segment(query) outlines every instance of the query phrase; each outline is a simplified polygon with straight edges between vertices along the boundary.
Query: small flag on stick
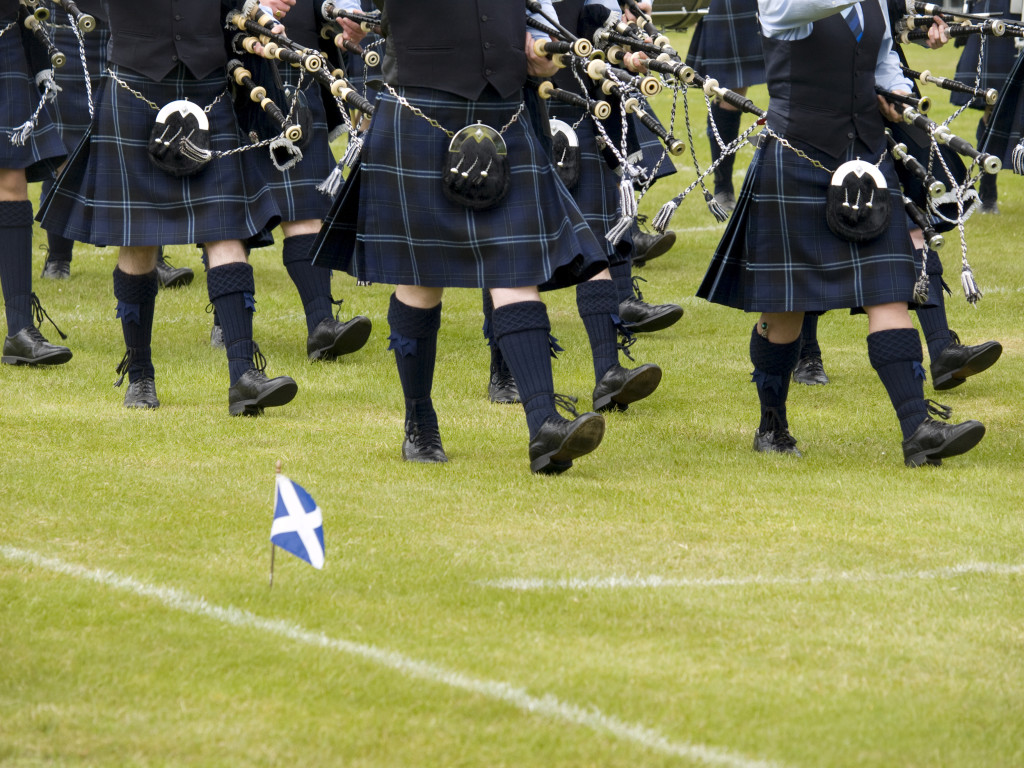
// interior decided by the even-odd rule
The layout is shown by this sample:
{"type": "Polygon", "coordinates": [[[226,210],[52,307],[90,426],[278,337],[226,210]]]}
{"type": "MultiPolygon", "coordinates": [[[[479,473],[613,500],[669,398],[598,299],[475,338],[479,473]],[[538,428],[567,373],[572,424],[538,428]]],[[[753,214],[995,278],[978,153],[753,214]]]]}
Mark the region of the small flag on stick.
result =
{"type": "MultiPolygon", "coordinates": [[[[270,538],[272,545],[272,554],[275,545],[308,562],[315,568],[319,569],[323,567],[325,557],[321,510],[306,490],[280,473],[280,465],[278,464],[276,483],[274,514],[270,538]]],[[[271,585],[273,577],[273,557],[271,563],[271,585]]]]}

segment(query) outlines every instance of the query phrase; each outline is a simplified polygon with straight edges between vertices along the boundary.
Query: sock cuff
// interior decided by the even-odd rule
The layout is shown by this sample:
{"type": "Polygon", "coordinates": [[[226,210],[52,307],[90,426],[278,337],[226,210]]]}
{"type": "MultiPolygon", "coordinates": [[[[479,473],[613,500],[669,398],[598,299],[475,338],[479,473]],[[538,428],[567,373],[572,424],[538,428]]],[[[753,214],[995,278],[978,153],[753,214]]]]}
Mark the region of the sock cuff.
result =
{"type": "Polygon", "coordinates": [[[116,268],[113,272],[113,284],[114,296],[121,302],[138,305],[150,303],[155,300],[159,290],[159,284],[156,270],[143,275],[131,275],[116,268]]]}
{"type": "Polygon", "coordinates": [[[33,207],[31,202],[27,200],[21,201],[6,201],[0,202],[0,227],[4,227],[8,228],[13,227],[32,226],[33,222],[33,207]]]}
{"type": "Polygon", "coordinates": [[[799,337],[792,342],[784,344],[773,343],[759,334],[755,324],[750,341],[750,359],[756,370],[768,376],[777,376],[788,377],[795,367],[798,361],[802,341],[799,337]]]}
{"type": "Polygon", "coordinates": [[[534,330],[542,330],[546,333],[550,333],[550,324],[545,304],[540,301],[524,301],[505,305],[495,308],[492,317],[492,327],[494,338],[499,340],[503,337],[513,333],[534,330]]]}
{"type": "Polygon", "coordinates": [[[387,318],[392,332],[408,338],[414,339],[431,337],[439,331],[441,321],[442,303],[430,309],[423,309],[410,306],[400,301],[395,294],[391,294],[387,318]]]}
{"type": "Polygon", "coordinates": [[[869,334],[867,340],[869,359],[873,368],[877,369],[890,364],[900,362],[914,362],[921,363],[923,359],[923,351],[918,331],[914,328],[902,328],[880,331],[869,334]]]}
{"type": "Polygon", "coordinates": [[[297,262],[312,262],[311,249],[317,235],[315,234],[302,234],[284,238],[282,246],[282,258],[285,265],[297,262]]]}
{"type": "Polygon", "coordinates": [[[581,316],[607,314],[617,314],[619,304],[617,292],[613,280],[592,280],[578,284],[576,294],[578,311],[581,316]]]}
{"type": "Polygon", "coordinates": [[[250,264],[242,262],[234,262],[211,268],[207,274],[207,285],[209,300],[213,301],[223,296],[238,293],[247,293],[254,296],[255,290],[253,271],[250,264]]]}

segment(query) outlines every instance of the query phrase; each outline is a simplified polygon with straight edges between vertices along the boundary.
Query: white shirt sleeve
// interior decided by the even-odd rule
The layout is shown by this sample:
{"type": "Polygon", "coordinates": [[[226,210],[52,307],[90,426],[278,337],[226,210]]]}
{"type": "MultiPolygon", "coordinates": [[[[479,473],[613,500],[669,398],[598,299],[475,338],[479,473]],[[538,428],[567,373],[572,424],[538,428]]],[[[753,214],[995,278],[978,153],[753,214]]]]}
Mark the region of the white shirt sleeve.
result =
{"type": "Polygon", "coordinates": [[[813,22],[824,18],[857,4],[860,0],[758,0],[758,12],[763,34],[768,37],[785,40],[798,40],[810,35],[813,22]]]}
{"type": "MultiPolygon", "coordinates": [[[[539,0],[544,12],[551,18],[557,18],[557,14],[554,9],[552,0],[539,0]]],[[[528,26],[527,29],[533,39],[549,40],[550,36],[541,31],[528,26]]],[[[527,12],[527,16],[550,26],[550,22],[539,13],[531,12],[527,12]]]]}
{"type": "Polygon", "coordinates": [[[893,40],[891,36],[891,26],[886,2],[879,0],[885,22],[885,30],[876,65],[875,74],[876,84],[884,89],[891,91],[903,90],[912,93],[912,83],[902,72],[899,56],[893,49],[893,40]]]}

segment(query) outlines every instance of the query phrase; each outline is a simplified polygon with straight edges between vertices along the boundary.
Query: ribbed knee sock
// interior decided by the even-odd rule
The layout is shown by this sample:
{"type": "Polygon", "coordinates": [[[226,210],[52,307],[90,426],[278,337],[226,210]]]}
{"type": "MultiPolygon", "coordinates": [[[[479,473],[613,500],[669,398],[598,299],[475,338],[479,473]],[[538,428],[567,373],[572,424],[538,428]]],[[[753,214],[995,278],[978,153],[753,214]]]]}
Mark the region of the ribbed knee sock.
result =
{"type": "Polygon", "coordinates": [[[159,289],[159,285],[156,271],[141,275],[130,275],[117,268],[113,271],[113,289],[117,304],[117,316],[121,321],[124,340],[130,359],[127,375],[130,383],[145,378],[153,378],[155,374],[152,362],[151,342],[156,298],[159,289]]]}
{"type": "Polygon", "coordinates": [[[904,440],[911,436],[916,429],[927,416],[927,406],[924,400],[923,385],[925,374],[922,364],[923,356],[919,334],[915,328],[886,330],[868,334],[867,339],[869,359],[886,389],[898,417],[904,440]]]}
{"type": "Polygon", "coordinates": [[[320,322],[331,316],[331,270],[313,266],[309,250],[316,238],[315,233],[286,237],[283,242],[283,262],[289,275],[297,289],[304,307],[308,333],[312,334],[320,322]]]}
{"type": "Polygon", "coordinates": [[[610,368],[618,363],[618,342],[616,321],[619,303],[615,287],[611,280],[591,280],[577,285],[576,297],[578,310],[589,338],[592,351],[596,382],[600,381],[602,377],[610,368]]]}
{"type": "Polygon", "coordinates": [[[388,311],[388,322],[391,330],[388,349],[394,351],[397,368],[406,403],[406,419],[417,421],[426,409],[433,410],[430,401],[436,360],[437,338],[440,326],[442,310],[441,304],[429,309],[417,308],[404,304],[392,293],[388,311]],[[425,400],[427,405],[418,405],[425,400]]]}
{"type": "Polygon", "coordinates": [[[551,364],[550,325],[545,304],[539,301],[524,301],[510,304],[495,308],[493,314],[493,331],[504,357],[515,378],[524,408],[531,438],[535,435],[545,421],[551,418],[559,418],[555,407],[553,378],[551,364]]]}
{"type": "Polygon", "coordinates": [[[936,306],[917,309],[917,313],[929,352],[929,357],[932,362],[941,354],[952,341],[944,303],[944,291],[946,286],[942,278],[943,271],[940,259],[935,251],[928,249],[926,257],[926,269],[929,279],[929,303],[936,306]]]}
{"type": "Polygon", "coordinates": [[[809,312],[805,312],[800,337],[801,345],[800,358],[812,357],[821,357],[821,351],[817,336],[817,331],[819,315],[809,312]]]}
{"type": "Polygon", "coordinates": [[[252,315],[255,310],[255,290],[253,272],[249,264],[242,262],[233,262],[208,269],[207,280],[208,296],[215,309],[224,333],[224,341],[228,358],[230,382],[233,386],[243,374],[252,367],[255,351],[252,315]]]}
{"type": "Polygon", "coordinates": [[[777,419],[781,427],[788,429],[786,408],[790,379],[799,357],[801,342],[799,338],[787,344],[775,344],[760,335],[755,325],[750,342],[750,359],[754,367],[751,380],[756,384],[761,408],[760,430],[773,429],[772,413],[777,419]]]}
{"type": "Polygon", "coordinates": [[[48,248],[47,261],[62,261],[71,262],[73,255],[73,249],[75,241],[64,237],[56,232],[47,231],[48,248]]]}
{"type": "Polygon", "coordinates": [[[0,282],[4,299],[8,335],[12,336],[32,324],[32,243],[33,209],[30,201],[0,201],[0,282]]]}
{"type": "Polygon", "coordinates": [[[617,299],[620,304],[628,299],[636,297],[632,277],[632,269],[631,260],[617,264],[610,265],[609,269],[616,292],[617,299]]]}

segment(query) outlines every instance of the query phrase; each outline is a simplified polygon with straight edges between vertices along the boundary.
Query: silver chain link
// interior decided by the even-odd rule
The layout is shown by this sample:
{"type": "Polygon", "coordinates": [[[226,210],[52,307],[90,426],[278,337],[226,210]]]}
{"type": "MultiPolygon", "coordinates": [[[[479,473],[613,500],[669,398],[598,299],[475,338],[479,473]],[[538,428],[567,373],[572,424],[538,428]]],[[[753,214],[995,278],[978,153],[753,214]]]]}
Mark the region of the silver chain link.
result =
{"type": "MultiPolygon", "coordinates": [[[[390,84],[384,83],[386,88],[396,101],[415,115],[421,118],[427,122],[432,126],[442,131],[450,138],[454,137],[455,133],[443,127],[439,122],[423,113],[420,109],[414,106],[394,89],[390,84]]],[[[514,124],[525,109],[525,102],[521,102],[517,110],[506,124],[497,132],[502,135],[514,124]]]]}

